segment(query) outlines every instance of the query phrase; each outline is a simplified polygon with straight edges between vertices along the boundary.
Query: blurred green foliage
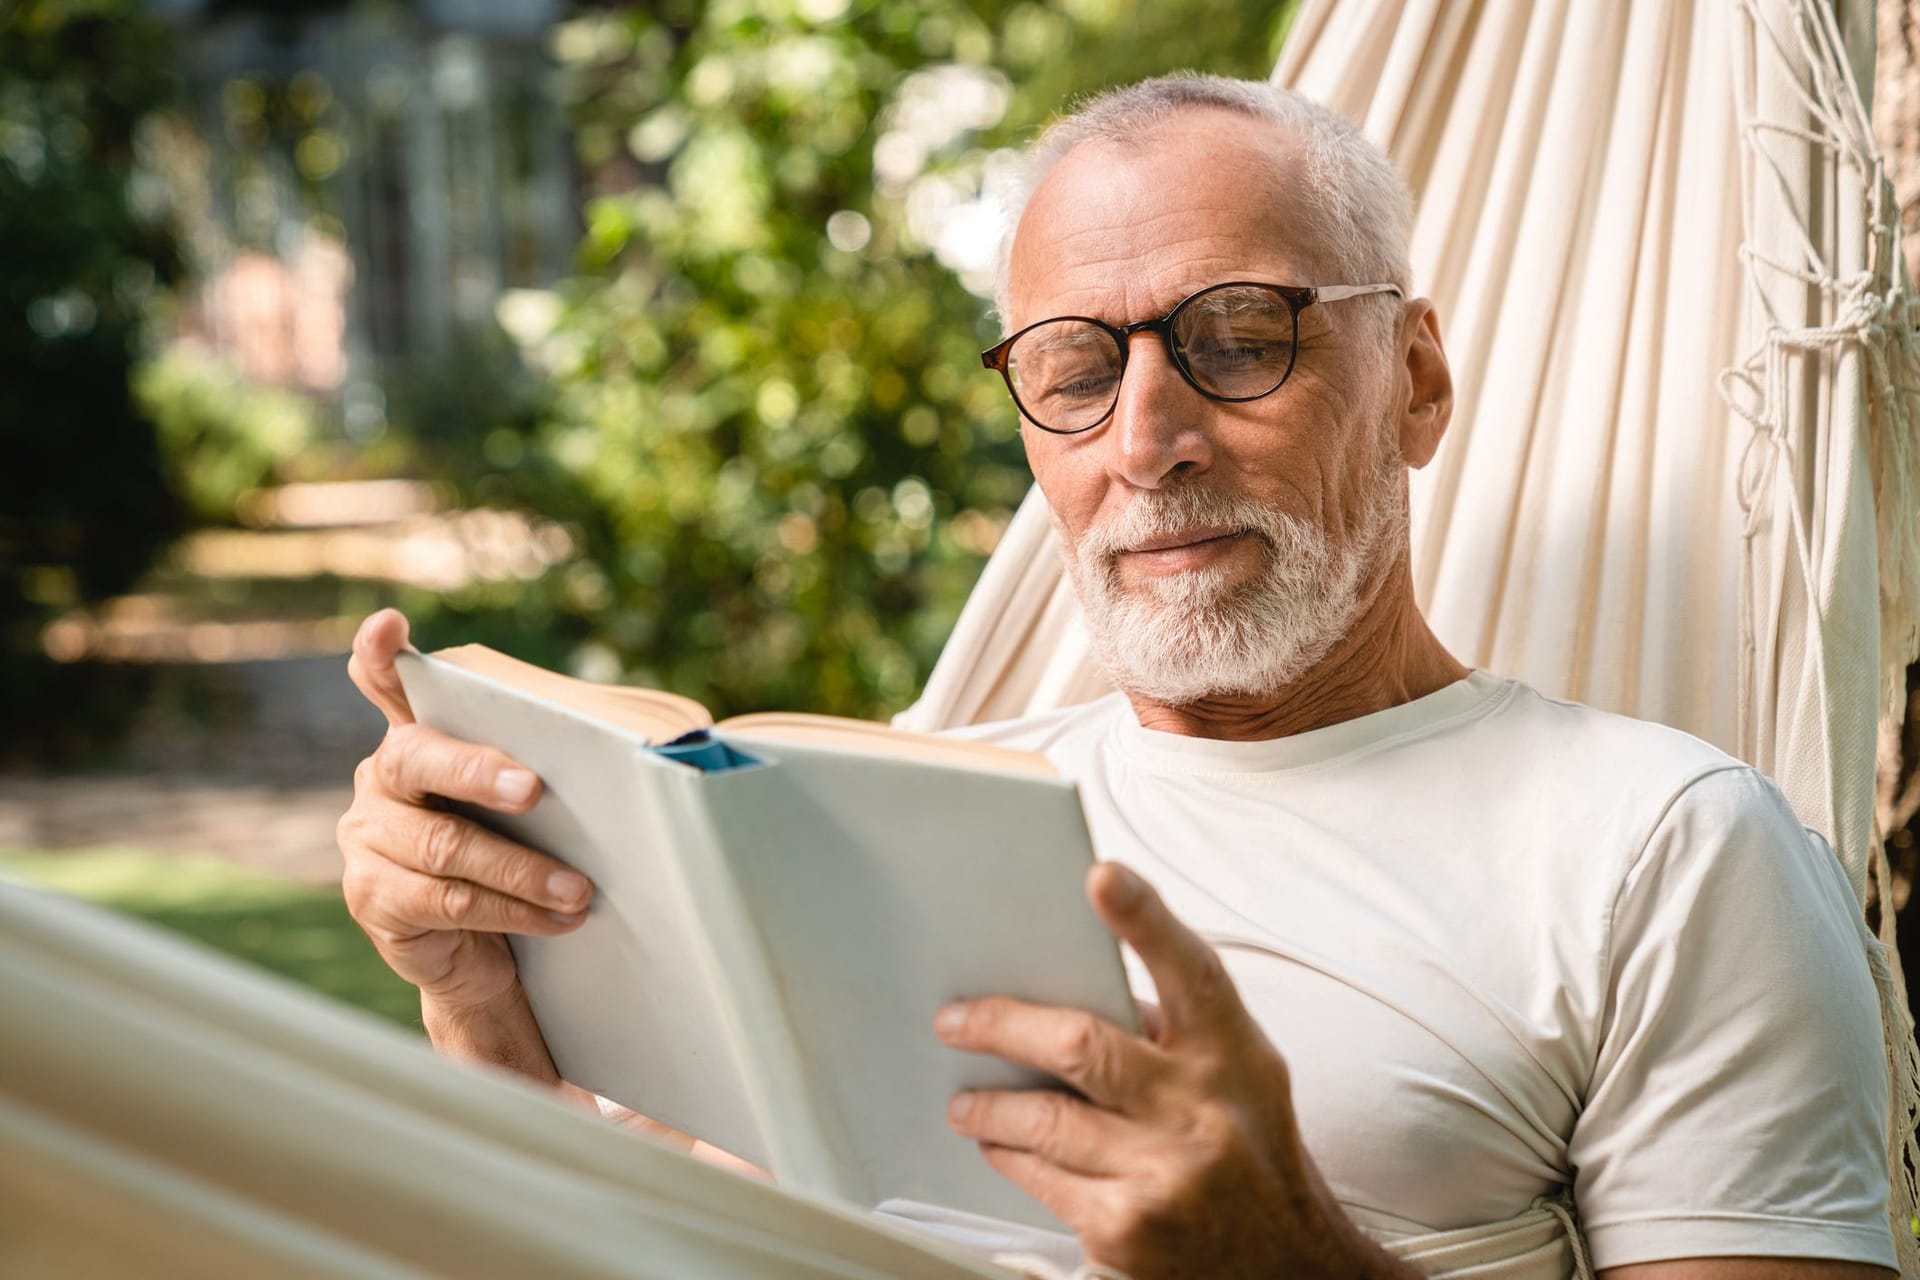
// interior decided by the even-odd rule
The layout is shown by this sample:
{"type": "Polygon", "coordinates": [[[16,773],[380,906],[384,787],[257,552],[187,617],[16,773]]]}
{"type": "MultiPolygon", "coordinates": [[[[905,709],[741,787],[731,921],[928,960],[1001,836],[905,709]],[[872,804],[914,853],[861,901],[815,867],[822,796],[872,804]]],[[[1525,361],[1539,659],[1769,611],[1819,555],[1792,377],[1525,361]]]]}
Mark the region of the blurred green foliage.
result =
{"type": "Polygon", "coordinates": [[[135,369],[132,381],[136,403],[157,428],[168,481],[196,522],[210,524],[230,523],[243,494],[276,480],[289,478],[290,465],[318,439],[321,422],[320,408],[309,398],[296,392],[251,384],[218,362],[187,349],[178,349],[135,369]]]}
{"type": "Polygon", "coordinates": [[[70,3],[18,0],[0,7],[0,440],[7,462],[0,470],[0,646],[6,673],[0,680],[0,726],[31,728],[73,699],[71,683],[39,655],[38,630],[53,612],[126,590],[180,525],[179,507],[166,482],[154,430],[131,396],[129,381],[150,307],[178,273],[179,259],[164,209],[138,180],[136,153],[140,125],[175,93],[165,65],[166,43],[129,0],[70,3]]]}
{"type": "Polygon", "coordinates": [[[583,554],[535,589],[452,600],[422,628],[429,641],[468,637],[479,614],[506,607],[523,655],[546,661],[564,636],[576,671],[662,684],[699,697],[721,713],[777,704],[872,717],[900,709],[924,678],[988,550],[1029,483],[1004,390],[976,356],[996,335],[985,306],[936,255],[941,212],[976,200],[995,150],[1018,143],[1071,96],[1182,67],[1259,77],[1271,70],[1288,5],[1232,0],[963,3],[958,0],[666,0],[649,8],[589,13],[554,34],[590,185],[576,278],[555,299],[511,298],[502,318],[549,381],[550,400],[440,456],[470,496],[531,505],[569,523],[583,554]]]}

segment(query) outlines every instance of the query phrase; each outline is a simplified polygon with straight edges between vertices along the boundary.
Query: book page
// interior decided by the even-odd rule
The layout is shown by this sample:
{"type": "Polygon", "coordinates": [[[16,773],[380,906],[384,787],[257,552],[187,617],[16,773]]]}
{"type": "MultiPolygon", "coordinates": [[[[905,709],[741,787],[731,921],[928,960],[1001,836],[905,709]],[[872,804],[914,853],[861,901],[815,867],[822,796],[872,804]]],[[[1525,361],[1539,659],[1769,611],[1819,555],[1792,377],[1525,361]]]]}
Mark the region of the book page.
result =
{"type": "Polygon", "coordinates": [[[964,767],[981,767],[1053,777],[1058,772],[1041,754],[991,744],[953,739],[895,729],[881,723],[797,712],[766,712],[731,717],[715,726],[725,734],[742,734],[766,740],[832,747],[901,759],[913,759],[964,767]]]}
{"type": "Polygon", "coordinates": [[[668,692],[625,686],[599,684],[556,673],[476,644],[437,650],[432,657],[644,736],[649,743],[667,743],[691,730],[712,726],[712,715],[695,700],[668,692]]]}
{"type": "Polygon", "coordinates": [[[710,817],[763,943],[812,1097],[815,1129],[835,1150],[835,1190],[869,1206],[886,1199],[912,1200],[1059,1230],[1044,1209],[992,1169],[945,1121],[946,1102],[956,1088],[1034,1087],[1046,1078],[993,1058],[958,1053],[937,1042],[931,1027],[934,1011],[947,999],[993,995],[1082,1008],[1134,1030],[1138,1019],[1116,943],[1086,902],[1082,883],[1094,856],[1076,791],[1063,780],[859,753],[729,728],[722,731],[768,762],[766,767],[705,776],[710,817]]]}
{"type": "MultiPolygon", "coordinates": [[[[663,691],[588,682],[540,668],[475,643],[434,651],[433,657],[637,733],[654,745],[670,742],[695,729],[715,727],[712,715],[694,699],[663,691]]],[[[799,712],[764,712],[732,717],[717,727],[771,739],[804,742],[887,756],[1055,776],[1055,769],[1042,755],[989,744],[955,740],[898,730],[879,723],[799,712]]]]}

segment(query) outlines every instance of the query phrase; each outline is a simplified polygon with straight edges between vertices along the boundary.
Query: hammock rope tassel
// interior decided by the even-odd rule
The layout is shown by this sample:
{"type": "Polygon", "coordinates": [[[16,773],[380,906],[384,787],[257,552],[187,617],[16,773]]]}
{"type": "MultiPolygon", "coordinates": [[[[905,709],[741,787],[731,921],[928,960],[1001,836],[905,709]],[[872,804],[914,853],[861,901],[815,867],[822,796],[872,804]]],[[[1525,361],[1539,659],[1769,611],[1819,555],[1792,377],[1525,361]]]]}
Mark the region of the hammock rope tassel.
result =
{"type": "MultiPolygon", "coordinates": [[[[1815,0],[1785,0],[1776,7],[1790,15],[1791,39],[1782,39],[1754,0],[1736,0],[1753,34],[1755,55],[1774,57],[1805,114],[1807,125],[1755,119],[1751,74],[1739,102],[1744,150],[1783,207],[1794,210],[1801,264],[1782,261],[1748,243],[1741,250],[1750,290],[1767,321],[1758,345],[1719,378],[1723,400],[1751,429],[1737,485],[1748,571],[1742,579],[1740,738],[1749,748],[1758,740],[1754,706],[1760,636],[1751,592],[1758,539],[1777,510],[1788,513],[1793,556],[1809,608],[1809,644],[1824,673],[1825,599],[1813,541],[1814,515],[1799,483],[1791,388],[1795,364],[1812,356],[1832,362],[1851,352],[1862,362],[1865,446],[1871,472],[1878,568],[1879,641],[1878,704],[1882,724],[1898,725],[1905,711],[1905,670],[1920,652],[1920,392],[1920,304],[1905,273],[1898,205],[1832,8],[1815,0]],[[1782,140],[1814,148],[1858,180],[1864,207],[1858,210],[1869,232],[1866,269],[1841,276],[1827,262],[1806,231],[1807,211],[1796,208],[1786,170],[1766,144],[1782,140]],[[1775,313],[1766,284],[1788,281],[1818,290],[1828,319],[1820,325],[1793,325],[1775,313]]],[[[1854,885],[1869,882],[1881,903],[1878,938],[1860,921],[1863,945],[1879,996],[1889,1066],[1888,1162],[1892,1184],[1889,1211],[1902,1276],[1920,1276],[1920,1187],[1920,1053],[1894,940],[1893,882],[1880,832],[1874,830],[1865,849],[1835,848],[1854,885]]],[[[1745,183],[1743,225],[1753,235],[1755,180],[1745,183]]]]}

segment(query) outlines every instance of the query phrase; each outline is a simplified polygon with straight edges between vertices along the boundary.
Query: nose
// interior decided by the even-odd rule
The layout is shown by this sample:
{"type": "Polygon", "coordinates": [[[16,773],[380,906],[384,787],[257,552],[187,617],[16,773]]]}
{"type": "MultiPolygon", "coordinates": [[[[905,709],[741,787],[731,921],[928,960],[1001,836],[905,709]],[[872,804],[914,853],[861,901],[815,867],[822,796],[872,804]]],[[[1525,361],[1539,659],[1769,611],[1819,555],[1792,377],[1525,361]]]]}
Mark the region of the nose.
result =
{"type": "Polygon", "coordinates": [[[1151,331],[1130,334],[1128,358],[1108,432],[1113,452],[1109,470],[1133,488],[1157,488],[1175,477],[1205,471],[1212,463],[1212,441],[1207,422],[1212,404],[1188,383],[1175,366],[1163,341],[1151,331]]]}

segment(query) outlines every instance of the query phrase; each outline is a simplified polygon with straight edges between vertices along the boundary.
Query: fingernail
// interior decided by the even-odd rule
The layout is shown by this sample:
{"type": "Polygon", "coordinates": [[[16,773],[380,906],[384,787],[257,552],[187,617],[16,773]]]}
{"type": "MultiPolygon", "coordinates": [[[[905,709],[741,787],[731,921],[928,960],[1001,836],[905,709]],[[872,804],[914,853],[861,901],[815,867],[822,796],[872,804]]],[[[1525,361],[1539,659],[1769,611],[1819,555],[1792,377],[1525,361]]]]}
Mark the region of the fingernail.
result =
{"type": "Polygon", "coordinates": [[[1139,877],[1128,868],[1115,863],[1116,877],[1111,899],[1117,907],[1131,908],[1141,900],[1145,886],[1139,877]]]}
{"type": "Polygon", "coordinates": [[[548,914],[556,923],[566,926],[575,926],[584,922],[587,917],[587,912],[583,911],[574,912],[552,911],[548,914]]]}
{"type": "Polygon", "coordinates": [[[957,1125],[964,1122],[974,1105],[973,1094],[963,1092],[955,1095],[950,1101],[948,1114],[951,1122],[957,1125]]]}
{"type": "Polygon", "coordinates": [[[550,875],[547,884],[550,899],[564,908],[571,904],[570,911],[578,912],[591,892],[593,886],[582,876],[572,871],[557,871],[550,875]]]}
{"type": "Polygon", "coordinates": [[[523,804],[530,799],[538,783],[536,775],[528,770],[520,768],[505,769],[497,775],[495,785],[496,798],[503,803],[511,805],[523,804]]]}
{"type": "Polygon", "coordinates": [[[965,1022],[966,1014],[964,1005],[952,1004],[944,1007],[938,1011],[934,1024],[935,1032],[942,1037],[950,1039],[957,1036],[965,1022]]]}

